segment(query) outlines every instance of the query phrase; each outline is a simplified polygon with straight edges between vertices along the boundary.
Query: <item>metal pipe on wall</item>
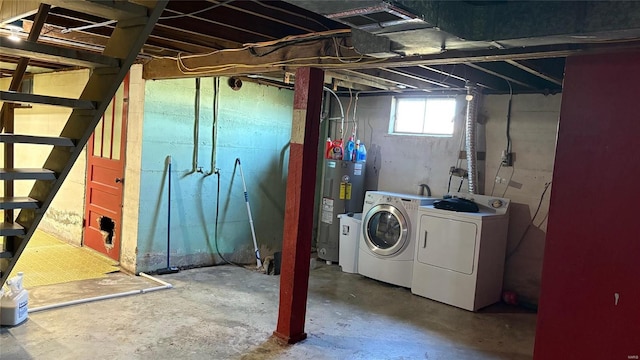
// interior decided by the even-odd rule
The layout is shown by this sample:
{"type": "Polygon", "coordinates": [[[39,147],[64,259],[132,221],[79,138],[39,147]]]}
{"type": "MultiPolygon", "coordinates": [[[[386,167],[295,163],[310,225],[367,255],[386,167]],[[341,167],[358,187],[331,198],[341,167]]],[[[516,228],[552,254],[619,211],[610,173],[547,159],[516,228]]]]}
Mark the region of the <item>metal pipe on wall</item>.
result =
{"type": "Polygon", "coordinates": [[[466,100],[467,102],[466,121],[466,152],[468,176],[468,185],[469,193],[474,194],[478,193],[477,184],[478,175],[477,172],[477,160],[476,137],[477,113],[477,107],[479,94],[476,85],[469,83],[465,86],[467,90],[466,100]]]}
{"type": "Polygon", "coordinates": [[[205,174],[205,176],[208,176],[218,172],[219,170],[217,167],[217,138],[218,116],[219,95],[220,87],[220,81],[219,77],[213,77],[213,93],[212,116],[212,143],[211,158],[210,171],[205,174]]]}
{"type": "Polygon", "coordinates": [[[201,172],[198,166],[199,140],[199,129],[200,107],[200,78],[195,78],[195,88],[194,111],[194,146],[192,164],[192,169],[191,173],[197,172],[201,172]]]}

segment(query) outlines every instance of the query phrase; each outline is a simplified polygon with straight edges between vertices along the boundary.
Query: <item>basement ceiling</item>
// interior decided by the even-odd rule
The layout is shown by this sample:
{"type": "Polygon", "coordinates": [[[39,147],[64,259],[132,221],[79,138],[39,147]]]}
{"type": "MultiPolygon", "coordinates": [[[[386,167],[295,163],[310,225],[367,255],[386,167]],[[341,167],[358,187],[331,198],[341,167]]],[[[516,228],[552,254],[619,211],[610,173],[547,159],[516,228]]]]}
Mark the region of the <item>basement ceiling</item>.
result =
{"type": "MultiPolygon", "coordinates": [[[[150,78],[165,78],[226,75],[281,86],[290,86],[287,80],[304,58],[307,64],[326,68],[326,82],[336,89],[372,92],[415,92],[444,93],[464,91],[465,83],[475,83],[486,93],[555,93],[561,91],[565,57],[578,52],[609,51],[640,46],[640,2],[541,2],[475,1],[440,2],[436,1],[241,1],[194,1],[170,0],[138,60],[145,63],[145,75],[150,78]]],[[[94,52],[102,50],[114,26],[98,14],[89,14],[53,6],[38,41],[94,52]]],[[[18,58],[17,45],[10,45],[4,37],[10,30],[2,28],[1,76],[10,76],[18,58]]],[[[28,70],[32,73],[66,69],[55,62],[32,61],[28,70]]],[[[22,36],[25,40],[34,17],[33,12],[22,15],[22,36]]],[[[65,5],[63,0],[50,0],[46,3],[65,5]]]]}

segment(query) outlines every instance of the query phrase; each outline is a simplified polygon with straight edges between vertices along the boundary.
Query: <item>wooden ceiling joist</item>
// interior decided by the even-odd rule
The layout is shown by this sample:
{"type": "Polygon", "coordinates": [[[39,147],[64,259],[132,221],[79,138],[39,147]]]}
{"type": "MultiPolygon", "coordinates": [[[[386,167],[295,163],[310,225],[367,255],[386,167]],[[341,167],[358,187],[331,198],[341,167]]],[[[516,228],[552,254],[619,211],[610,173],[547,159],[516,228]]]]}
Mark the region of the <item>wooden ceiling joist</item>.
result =
{"type": "Polygon", "coordinates": [[[420,77],[406,72],[401,69],[391,68],[379,68],[377,69],[365,69],[359,71],[375,76],[377,76],[396,82],[399,87],[418,89],[447,88],[450,86],[441,82],[433,81],[427,78],[420,77]]]}
{"type": "Polygon", "coordinates": [[[513,66],[514,66],[531,74],[537,76],[541,78],[557,85],[562,86],[562,81],[550,75],[545,73],[540,69],[538,69],[535,65],[530,63],[525,60],[518,61],[512,60],[506,60],[506,62],[513,66]]]}
{"type": "Polygon", "coordinates": [[[376,89],[388,91],[393,89],[395,84],[390,83],[386,84],[382,81],[375,79],[366,78],[355,72],[345,72],[347,71],[337,72],[331,71],[325,73],[325,83],[358,90],[366,90],[358,85],[364,86],[368,89],[376,89]]]}
{"type": "Polygon", "coordinates": [[[42,2],[53,6],[60,6],[75,11],[107,19],[122,20],[143,17],[147,17],[148,7],[128,1],[84,1],[52,0],[42,0],[42,2]]]}

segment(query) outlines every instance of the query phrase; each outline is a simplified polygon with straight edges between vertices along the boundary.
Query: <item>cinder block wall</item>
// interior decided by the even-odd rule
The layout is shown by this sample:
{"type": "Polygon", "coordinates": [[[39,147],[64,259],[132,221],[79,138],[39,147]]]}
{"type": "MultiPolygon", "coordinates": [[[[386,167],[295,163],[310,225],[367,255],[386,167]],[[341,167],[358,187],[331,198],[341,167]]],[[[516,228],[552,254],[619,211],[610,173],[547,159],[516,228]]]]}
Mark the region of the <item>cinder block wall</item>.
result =
{"type": "MultiPolygon", "coordinates": [[[[357,104],[350,104],[351,111],[345,124],[345,134],[350,134],[353,127],[353,108],[357,106],[356,116],[357,130],[357,137],[366,144],[367,153],[366,172],[366,190],[381,190],[412,194],[418,194],[421,190],[419,184],[427,184],[435,195],[442,195],[446,193],[450,167],[457,164],[459,151],[464,127],[465,101],[463,96],[457,98],[457,114],[453,136],[409,136],[389,134],[389,125],[392,109],[392,96],[374,96],[372,97],[360,97],[357,104]],[[347,124],[350,130],[346,130],[347,124]]],[[[341,122],[332,120],[330,133],[333,138],[339,134],[341,122]]],[[[349,98],[342,98],[345,111],[349,108],[349,98]]],[[[338,106],[333,106],[333,118],[339,117],[338,106]]],[[[451,183],[453,188],[457,189],[458,184],[451,183]]]]}
{"type": "Polygon", "coordinates": [[[167,220],[167,155],[172,157],[171,221],[170,228],[172,266],[201,266],[221,263],[215,247],[229,260],[242,263],[255,263],[251,234],[239,169],[234,166],[236,158],[240,158],[246,181],[258,243],[263,256],[281,249],[288,153],[292,113],[293,92],[247,82],[238,92],[228,87],[226,78],[221,79],[220,91],[216,167],[220,168],[220,198],[217,205],[217,175],[204,176],[211,170],[213,78],[202,78],[199,141],[194,144],[194,109],[195,79],[146,81],[140,176],[137,257],[137,271],[149,271],[166,266],[167,220]],[[216,206],[219,205],[217,247],[215,232],[216,206]],[[193,166],[194,145],[198,148],[197,169],[193,166]]]}
{"type": "Polygon", "coordinates": [[[515,291],[523,302],[534,305],[538,303],[540,289],[542,265],[546,234],[547,218],[551,188],[547,190],[537,215],[531,227],[527,229],[538,206],[545,184],[552,181],[560,107],[562,95],[517,95],[513,97],[510,132],[512,141],[512,150],[515,154],[514,166],[499,168],[501,153],[506,147],[506,131],[508,95],[491,95],[485,97],[482,112],[487,117],[486,130],[486,140],[487,154],[485,191],[490,194],[495,182],[494,195],[503,196],[512,200],[508,237],[507,253],[512,255],[507,259],[505,268],[504,289],[515,291]],[[498,178],[505,179],[500,183],[495,183],[496,173],[498,178]]]}

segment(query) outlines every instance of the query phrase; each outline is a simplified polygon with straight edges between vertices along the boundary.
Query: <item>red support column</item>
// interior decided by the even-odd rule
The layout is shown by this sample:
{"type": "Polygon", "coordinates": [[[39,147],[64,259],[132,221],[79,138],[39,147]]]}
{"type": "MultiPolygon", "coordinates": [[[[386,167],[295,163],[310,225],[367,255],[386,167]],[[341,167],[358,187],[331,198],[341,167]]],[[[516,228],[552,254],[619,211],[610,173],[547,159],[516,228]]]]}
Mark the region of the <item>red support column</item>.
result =
{"type": "Polygon", "coordinates": [[[282,254],[279,311],[277,328],[273,335],[291,344],[305,339],[304,325],[305,321],[309,273],[311,244],[313,221],[317,157],[324,74],[322,70],[313,68],[300,68],[296,71],[294,100],[287,185],[282,254]]]}

